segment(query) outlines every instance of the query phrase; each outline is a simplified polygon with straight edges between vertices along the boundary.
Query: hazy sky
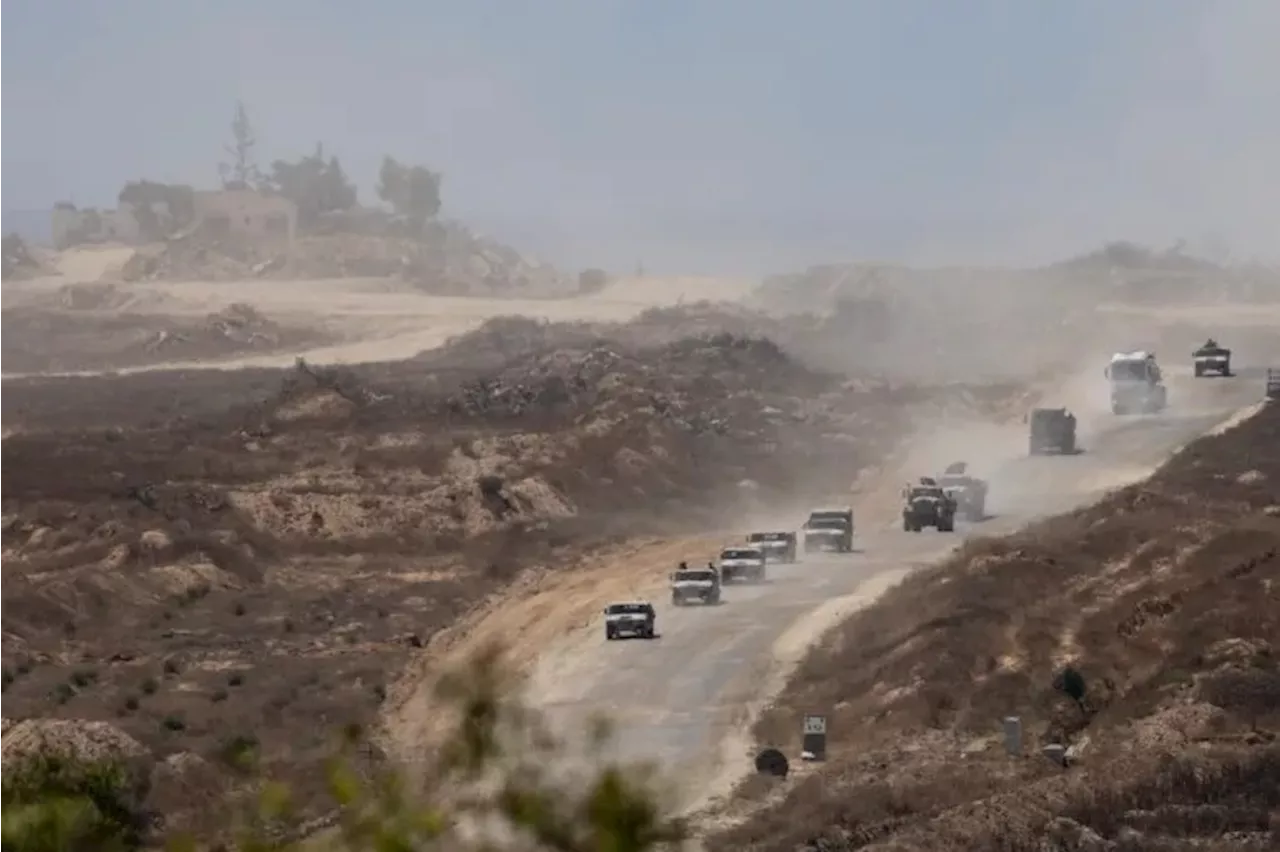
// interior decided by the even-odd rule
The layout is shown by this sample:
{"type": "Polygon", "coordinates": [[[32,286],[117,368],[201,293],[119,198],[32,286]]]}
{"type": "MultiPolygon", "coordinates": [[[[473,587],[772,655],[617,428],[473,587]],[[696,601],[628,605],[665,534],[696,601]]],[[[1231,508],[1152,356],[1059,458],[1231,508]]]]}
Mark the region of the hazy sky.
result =
{"type": "Polygon", "coordinates": [[[110,205],[124,180],[139,177],[212,185],[236,98],[245,99],[259,133],[261,161],[303,153],[320,141],[340,156],[368,202],[383,153],[443,171],[446,212],[555,261],[685,271],[753,272],[852,258],[899,258],[926,262],[1049,259],[1120,236],[1157,243],[1216,240],[1244,254],[1280,256],[1280,3],[1273,0],[720,0],[364,0],[222,0],[212,3],[136,0],[6,0],[3,7],[3,208],[44,208],[57,199],[110,205]]]}

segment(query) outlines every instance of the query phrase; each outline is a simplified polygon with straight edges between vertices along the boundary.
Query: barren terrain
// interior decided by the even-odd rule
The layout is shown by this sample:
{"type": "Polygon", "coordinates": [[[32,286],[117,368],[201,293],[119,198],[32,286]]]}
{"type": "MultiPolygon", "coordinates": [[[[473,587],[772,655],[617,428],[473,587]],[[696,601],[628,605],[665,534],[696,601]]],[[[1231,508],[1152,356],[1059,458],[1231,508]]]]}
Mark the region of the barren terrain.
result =
{"type": "MultiPolygon", "coordinates": [[[[622,564],[663,552],[654,535],[721,527],[727,519],[802,489],[841,493],[868,463],[888,451],[922,406],[954,405],[976,410],[1008,403],[1018,386],[909,386],[866,379],[856,382],[805,367],[767,340],[719,332],[681,337],[677,327],[642,319],[632,326],[598,329],[505,319],[412,361],[341,369],[300,365],[288,371],[145,372],[113,377],[30,378],[6,382],[6,422],[21,425],[3,441],[6,717],[108,720],[155,760],[193,767],[192,791],[157,803],[173,826],[213,826],[225,819],[207,798],[236,784],[221,757],[234,742],[256,741],[267,770],[297,782],[304,803],[316,800],[316,771],[337,725],[374,722],[394,682],[413,656],[436,647],[436,635],[518,578],[527,585],[544,572],[572,575],[582,566],[622,564]]],[[[584,585],[580,599],[594,608],[599,589],[584,585]]]]}
{"type": "MultiPolygon", "coordinates": [[[[568,726],[599,709],[619,716],[623,757],[658,757],[704,787],[680,795],[689,804],[728,788],[742,768],[744,730],[823,626],[872,600],[895,578],[950,546],[871,533],[855,566],[829,559],[783,572],[766,588],[737,591],[721,612],[663,614],[664,639],[640,662],[636,645],[599,650],[595,616],[608,599],[654,593],[679,558],[703,559],[754,524],[793,526],[812,503],[856,499],[864,526],[891,518],[900,479],[963,457],[996,475],[1026,442],[1019,415],[1041,398],[1075,407],[1099,452],[1064,484],[1055,469],[1006,481],[999,516],[981,529],[1006,532],[1036,513],[1060,508],[1137,477],[1252,393],[1257,374],[1206,386],[1178,376],[1174,416],[1114,434],[1090,420],[1098,383],[1071,358],[1137,341],[1189,348],[1207,332],[1193,318],[1079,306],[1072,315],[993,299],[922,314],[911,294],[878,307],[825,309],[785,318],[700,299],[740,299],[747,289],[738,281],[635,279],[580,298],[529,300],[429,296],[388,280],[161,284],[113,280],[108,251],[65,258],[61,276],[5,286],[5,357],[28,359],[22,370],[78,374],[18,376],[6,360],[3,460],[6,748],[21,748],[56,719],[53,736],[144,755],[157,779],[155,806],[173,827],[223,827],[226,811],[209,803],[240,786],[227,749],[253,742],[268,771],[297,783],[305,814],[318,815],[316,771],[339,725],[386,723],[382,746],[409,763],[430,743],[433,723],[425,689],[442,660],[488,636],[518,637],[536,699],[568,726]],[[1026,314],[1017,340],[963,332],[962,317],[978,323],[1003,303],[1006,316],[1026,314]]],[[[1256,365],[1270,338],[1266,326],[1224,323],[1212,329],[1256,365]]]]}
{"type": "Polygon", "coordinates": [[[1276,847],[1280,761],[1275,742],[1280,686],[1274,653],[1280,638],[1280,491],[1280,407],[1272,404],[1238,426],[1193,443],[1148,480],[1126,487],[1093,506],[1031,526],[1007,539],[976,539],[939,566],[915,574],[827,636],[755,727],[758,738],[795,753],[802,712],[828,714],[831,762],[777,787],[757,783],[749,795],[767,797],[768,806],[709,845],[717,849],[1040,849],[1053,837],[1063,848],[1186,849],[1276,847]],[[1000,719],[1021,717],[1025,754],[1010,759],[1001,747],[1000,719]],[[1069,746],[1073,766],[1066,772],[1038,754],[1047,742],[1069,746]],[[1073,701],[1062,677],[1068,666],[1083,675],[1084,696],[1073,701]]]}

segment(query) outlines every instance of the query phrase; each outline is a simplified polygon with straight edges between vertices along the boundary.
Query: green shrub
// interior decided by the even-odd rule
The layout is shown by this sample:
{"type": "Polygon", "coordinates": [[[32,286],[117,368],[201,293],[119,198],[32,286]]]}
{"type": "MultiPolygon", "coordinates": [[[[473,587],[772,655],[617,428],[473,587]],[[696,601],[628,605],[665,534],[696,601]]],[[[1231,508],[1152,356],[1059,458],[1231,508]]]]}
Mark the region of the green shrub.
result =
{"type": "MultiPolygon", "coordinates": [[[[457,721],[438,756],[413,780],[393,771],[358,772],[357,754],[366,746],[358,729],[344,731],[343,746],[328,764],[327,776],[335,829],[322,845],[304,837],[289,788],[256,775],[261,745],[253,735],[236,735],[219,748],[222,761],[249,776],[261,792],[257,807],[245,814],[229,848],[244,852],[378,852],[459,851],[495,848],[474,835],[477,827],[493,828],[497,836],[529,838],[518,848],[551,852],[649,852],[681,842],[687,836],[683,822],[665,815],[649,769],[604,763],[585,778],[569,779],[554,758],[565,752],[538,715],[516,701],[498,651],[491,648],[464,668],[441,679],[437,692],[441,711],[457,721]]],[[[13,790],[5,773],[4,852],[69,852],[141,849],[146,822],[122,776],[109,769],[88,769],[70,781],[57,771],[29,772],[13,790]]],[[[168,838],[169,850],[210,848],[227,838],[168,838]]],[[[604,739],[603,725],[594,740],[597,758],[604,739]]]]}
{"type": "Polygon", "coordinates": [[[108,760],[89,762],[58,754],[33,754],[5,763],[3,790],[3,852],[107,852],[140,849],[150,819],[141,806],[146,789],[122,762],[108,760]]]}

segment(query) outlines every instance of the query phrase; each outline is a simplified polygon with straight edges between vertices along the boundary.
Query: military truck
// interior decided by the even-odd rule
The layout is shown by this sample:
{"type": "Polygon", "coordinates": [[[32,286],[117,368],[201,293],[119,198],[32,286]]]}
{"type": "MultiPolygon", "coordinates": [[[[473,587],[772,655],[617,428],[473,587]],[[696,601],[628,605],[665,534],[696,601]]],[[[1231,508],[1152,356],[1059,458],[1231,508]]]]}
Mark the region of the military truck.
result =
{"type": "Polygon", "coordinates": [[[1155,353],[1144,350],[1115,353],[1104,372],[1110,383],[1111,410],[1113,414],[1120,415],[1157,413],[1167,407],[1167,390],[1163,382],[1162,372],[1156,361],[1155,353]]]}
{"type": "Polygon", "coordinates": [[[747,537],[747,543],[764,549],[770,562],[774,562],[790,564],[797,561],[797,537],[795,532],[752,532],[747,537]]]}
{"type": "Polygon", "coordinates": [[[931,477],[923,477],[916,483],[907,485],[903,490],[904,504],[902,515],[904,531],[919,532],[925,527],[934,527],[940,532],[953,532],[957,507],[956,501],[931,477]]]}
{"type": "Polygon", "coordinates": [[[701,568],[691,568],[683,565],[670,575],[671,600],[674,606],[683,606],[691,602],[696,602],[709,605],[715,605],[721,603],[721,581],[720,574],[713,565],[701,568]]]}
{"type": "Polygon", "coordinates": [[[853,548],[854,521],[852,508],[848,507],[817,509],[811,512],[802,530],[803,546],[806,553],[817,551],[851,552],[853,548]]]}
{"type": "Polygon", "coordinates": [[[1030,413],[1028,418],[1030,429],[1029,450],[1031,455],[1060,454],[1073,454],[1077,451],[1076,438],[1077,422],[1075,416],[1065,408],[1037,408],[1030,413]]]}
{"type": "Polygon", "coordinates": [[[967,463],[962,461],[951,464],[936,479],[937,484],[951,497],[957,502],[959,512],[967,521],[976,522],[986,519],[985,502],[987,497],[988,483],[967,474],[967,463]]]}
{"type": "Polygon", "coordinates": [[[719,558],[719,569],[722,582],[726,583],[742,580],[757,582],[763,581],[766,575],[767,555],[763,548],[755,545],[728,546],[721,551],[719,558]]]}
{"type": "Polygon", "coordinates": [[[656,612],[651,603],[643,601],[613,602],[604,609],[606,640],[614,640],[629,635],[652,640],[656,635],[656,612]]]}
{"type": "Polygon", "coordinates": [[[1231,375],[1231,349],[1220,347],[1214,339],[1209,338],[1206,343],[1192,353],[1194,374],[1198,378],[1211,375],[1227,377],[1231,375]]]}

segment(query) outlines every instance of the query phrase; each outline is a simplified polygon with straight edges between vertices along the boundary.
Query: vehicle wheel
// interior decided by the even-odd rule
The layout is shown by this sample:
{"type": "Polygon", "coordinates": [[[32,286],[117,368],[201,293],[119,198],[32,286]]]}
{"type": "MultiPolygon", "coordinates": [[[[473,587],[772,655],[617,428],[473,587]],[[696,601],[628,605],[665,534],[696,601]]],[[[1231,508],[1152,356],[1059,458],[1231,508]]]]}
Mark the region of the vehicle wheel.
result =
{"type": "Polygon", "coordinates": [[[912,532],[912,525],[909,520],[903,519],[903,530],[908,532],[912,532]]]}
{"type": "Polygon", "coordinates": [[[606,640],[611,641],[616,639],[616,634],[611,629],[606,629],[606,640]]]}

